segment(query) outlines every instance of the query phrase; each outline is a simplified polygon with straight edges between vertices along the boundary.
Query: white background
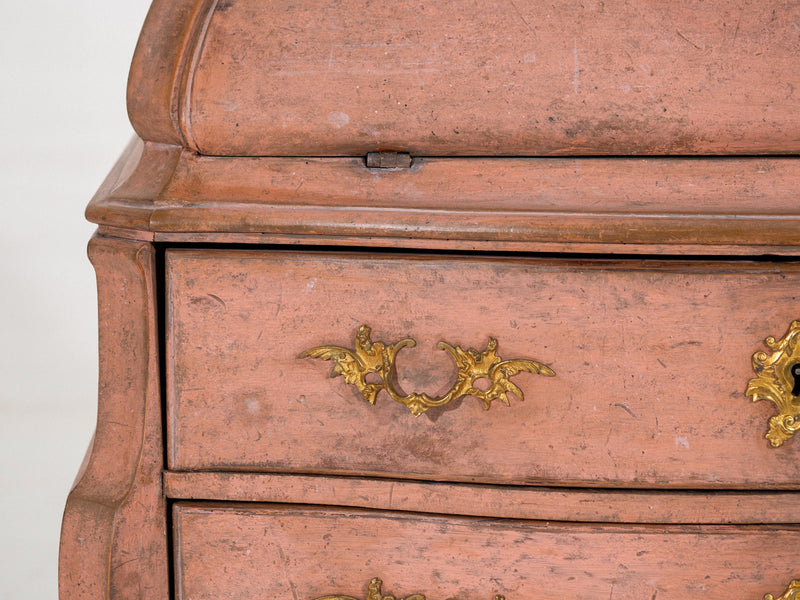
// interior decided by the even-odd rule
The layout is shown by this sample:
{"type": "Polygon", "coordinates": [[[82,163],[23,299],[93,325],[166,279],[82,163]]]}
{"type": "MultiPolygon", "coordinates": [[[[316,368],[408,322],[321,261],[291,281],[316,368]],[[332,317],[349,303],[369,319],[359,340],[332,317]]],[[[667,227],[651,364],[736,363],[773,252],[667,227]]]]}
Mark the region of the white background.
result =
{"type": "Polygon", "coordinates": [[[83,220],[83,209],[132,135],[125,108],[125,86],[130,61],[150,0],[0,0],[0,251],[0,598],[11,600],[56,600],[58,543],[61,517],[67,493],[90,440],[96,414],[97,347],[95,281],[84,249],[95,227],[83,220]]]}

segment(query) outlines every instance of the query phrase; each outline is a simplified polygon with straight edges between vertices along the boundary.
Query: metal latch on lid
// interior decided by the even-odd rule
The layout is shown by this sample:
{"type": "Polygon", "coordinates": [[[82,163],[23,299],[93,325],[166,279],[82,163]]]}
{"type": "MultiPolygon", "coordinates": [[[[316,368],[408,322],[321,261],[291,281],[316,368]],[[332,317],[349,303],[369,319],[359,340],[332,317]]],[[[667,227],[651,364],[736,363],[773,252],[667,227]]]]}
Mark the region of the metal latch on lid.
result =
{"type": "Polygon", "coordinates": [[[366,166],[369,168],[389,169],[400,168],[409,168],[412,163],[412,158],[409,153],[390,151],[381,151],[377,152],[369,152],[366,156],[366,166]]]}

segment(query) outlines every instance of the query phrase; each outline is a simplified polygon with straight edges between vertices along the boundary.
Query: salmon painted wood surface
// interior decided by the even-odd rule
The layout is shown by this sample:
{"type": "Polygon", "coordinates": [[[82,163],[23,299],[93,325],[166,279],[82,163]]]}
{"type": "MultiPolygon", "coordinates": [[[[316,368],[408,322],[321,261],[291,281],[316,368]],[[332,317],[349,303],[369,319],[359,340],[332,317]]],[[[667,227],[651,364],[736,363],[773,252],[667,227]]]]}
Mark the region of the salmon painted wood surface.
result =
{"type": "Polygon", "coordinates": [[[254,0],[155,0],[133,68],[128,100],[133,125],[143,139],[185,147],[212,156],[302,156],[361,155],[376,149],[399,149],[423,156],[796,154],[800,149],[796,120],[800,74],[796,68],[800,6],[781,0],[694,0],[679,3],[615,0],[516,2],[490,0],[362,2],[309,0],[289,3],[254,0]]]}
{"type": "Polygon", "coordinates": [[[695,596],[741,600],[761,597],[765,583],[781,579],[784,564],[793,561],[800,538],[800,528],[753,527],[744,531],[708,526],[661,527],[633,525],[605,526],[427,516],[399,513],[345,511],[283,506],[198,505],[178,503],[174,509],[177,545],[176,598],[181,599],[214,600],[234,588],[241,598],[317,598],[329,589],[357,598],[375,572],[395,589],[411,593],[423,588],[429,598],[490,598],[499,593],[508,598],[551,598],[554,590],[562,597],[600,597],[594,590],[614,590],[613,597],[634,600],[656,597],[679,600],[695,596]],[[773,562],[762,560],[768,554],[773,562]]]}
{"type": "Polygon", "coordinates": [[[169,250],[166,257],[168,465],[175,470],[235,470],[375,475],[405,478],[508,483],[653,487],[767,487],[800,485],[800,465],[792,453],[776,452],[760,442],[771,406],[751,406],[742,392],[752,370],[750,358],[762,332],[781,329],[797,310],[800,276],[797,265],[705,262],[592,261],[323,253],[169,250]],[[483,350],[489,337],[496,338],[501,358],[528,357],[552,366],[555,378],[520,372],[514,380],[525,390],[525,400],[494,401],[488,411],[477,398],[467,398],[417,417],[382,391],[372,407],[344,378],[330,379],[332,365],[297,357],[306,350],[328,344],[351,348],[360,324],[374,325],[373,339],[391,342],[412,336],[420,343],[397,353],[398,388],[436,395],[451,386],[458,372],[451,356],[434,346],[439,340],[483,350]]]}
{"type": "Polygon", "coordinates": [[[100,372],[97,431],[66,504],[60,547],[60,600],[448,600],[542,600],[552,598],[796,600],[800,599],[800,133],[800,4],[780,0],[598,1],[372,1],[154,0],[129,72],[128,109],[136,134],[86,210],[99,228],[88,249],[98,282],[100,372]]]}

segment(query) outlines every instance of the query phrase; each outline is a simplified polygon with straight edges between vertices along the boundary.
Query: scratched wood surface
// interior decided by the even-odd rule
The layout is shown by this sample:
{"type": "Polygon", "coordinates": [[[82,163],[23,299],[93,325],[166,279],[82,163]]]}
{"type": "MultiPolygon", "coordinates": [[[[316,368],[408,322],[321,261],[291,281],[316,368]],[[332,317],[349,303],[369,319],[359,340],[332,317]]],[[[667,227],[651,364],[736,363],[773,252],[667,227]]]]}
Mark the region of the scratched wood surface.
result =
{"type": "Polygon", "coordinates": [[[378,148],[402,149],[420,155],[674,154],[795,153],[800,150],[796,121],[800,72],[796,67],[800,40],[800,6],[782,0],[669,2],[610,0],[531,2],[491,0],[360,2],[311,0],[289,3],[254,0],[156,2],[135,60],[129,87],[129,107],[134,125],[146,140],[181,144],[210,155],[360,155],[378,148]]]}
{"type": "Polygon", "coordinates": [[[87,209],[87,217],[117,235],[180,242],[222,242],[362,245],[504,251],[682,254],[798,254],[800,217],[795,191],[800,187],[800,160],[787,157],[748,157],[703,159],[646,158],[417,158],[410,169],[367,169],[363,158],[240,158],[199,156],[173,146],[134,141],[87,209]]]}
{"type": "Polygon", "coordinates": [[[166,497],[176,499],[305,504],[468,516],[557,521],[619,523],[678,524],[800,524],[800,499],[795,491],[755,491],[623,490],[562,488],[412,481],[313,475],[227,472],[184,472],[166,471],[163,476],[166,497]]]}
{"type": "Polygon", "coordinates": [[[166,501],[162,491],[163,444],[155,290],[155,250],[150,244],[95,236],[89,246],[89,254],[97,274],[99,314],[99,388],[97,428],[85,460],[67,500],[62,526],[59,560],[59,600],[169,600],[166,501]]]}
{"type": "Polygon", "coordinates": [[[460,257],[411,257],[307,253],[170,250],[167,255],[167,382],[169,467],[176,470],[229,470],[361,474],[423,479],[600,486],[675,487],[796,487],[800,482],[796,439],[774,450],[764,438],[774,407],[766,402],[753,404],[743,393],[752,374],[750,358],[768,335],[782,335],[796,315],[800,268],[797,264],[487,259],[460,257]],[[439,340],[483,350],[489,336],[496,337],[501,358],[530,358],[550,365],[558,375],[551,378],[521,372],[513,380],[525,393],[524,403],[512,398],[509,408],[496,401],[488,412],[471,396],[416,418],[382,391],[373,407],[340,377],[330,378],[332,363],[297,356],[309,348],[326,345],[353,347],[356,331],[362,323],[373,327],[373,340],[393,343],[410,335],[419,346],[399,352],[398,377],[401,389],[438,395],[451,386],[456,371],[450,357],[434,348],[439,340]]]}
{"type": "Polygon", "coordinates": [[[800,529],[794,527],[628,526],[574,525],[526,521],[448,518],[411,514],[287,507],[177,504],[174,513],[175,546],[178,558],[176,576],[177,600],[257,599],[270,598],[310,600],[331,594],[344,594],[364,600],[368,582],[375,576],[384,580],[383,593],[401,597],[420,592],[430,600],[490,600],[497,594],[513,599],[589,598],[623,600],[683,600],[700,597],[733,600],[757,600],[769,592],[779,595],[797,573],[796,549],[800,543],[800,529]]]}

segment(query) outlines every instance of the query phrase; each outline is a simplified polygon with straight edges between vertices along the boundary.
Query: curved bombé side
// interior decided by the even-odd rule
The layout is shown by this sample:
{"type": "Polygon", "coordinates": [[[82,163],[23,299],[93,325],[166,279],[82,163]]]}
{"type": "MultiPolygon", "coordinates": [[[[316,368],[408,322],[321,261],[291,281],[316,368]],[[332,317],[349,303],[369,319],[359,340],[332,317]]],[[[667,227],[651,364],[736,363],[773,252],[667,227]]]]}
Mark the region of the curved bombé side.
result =
{"type": "Polygon", "coordinates": [[[155,253],[151,244],[96,236],[89,244],[89,254],[97,275],[99,311],[99,387],[97,427],[92,443],[67,500],[62,526],[59,562],[59,600],[141,600],[165,600],[169,599],[166,521],[166,505],[162,491],[161,472],[163,464],[155,291],[155,253]]]}

